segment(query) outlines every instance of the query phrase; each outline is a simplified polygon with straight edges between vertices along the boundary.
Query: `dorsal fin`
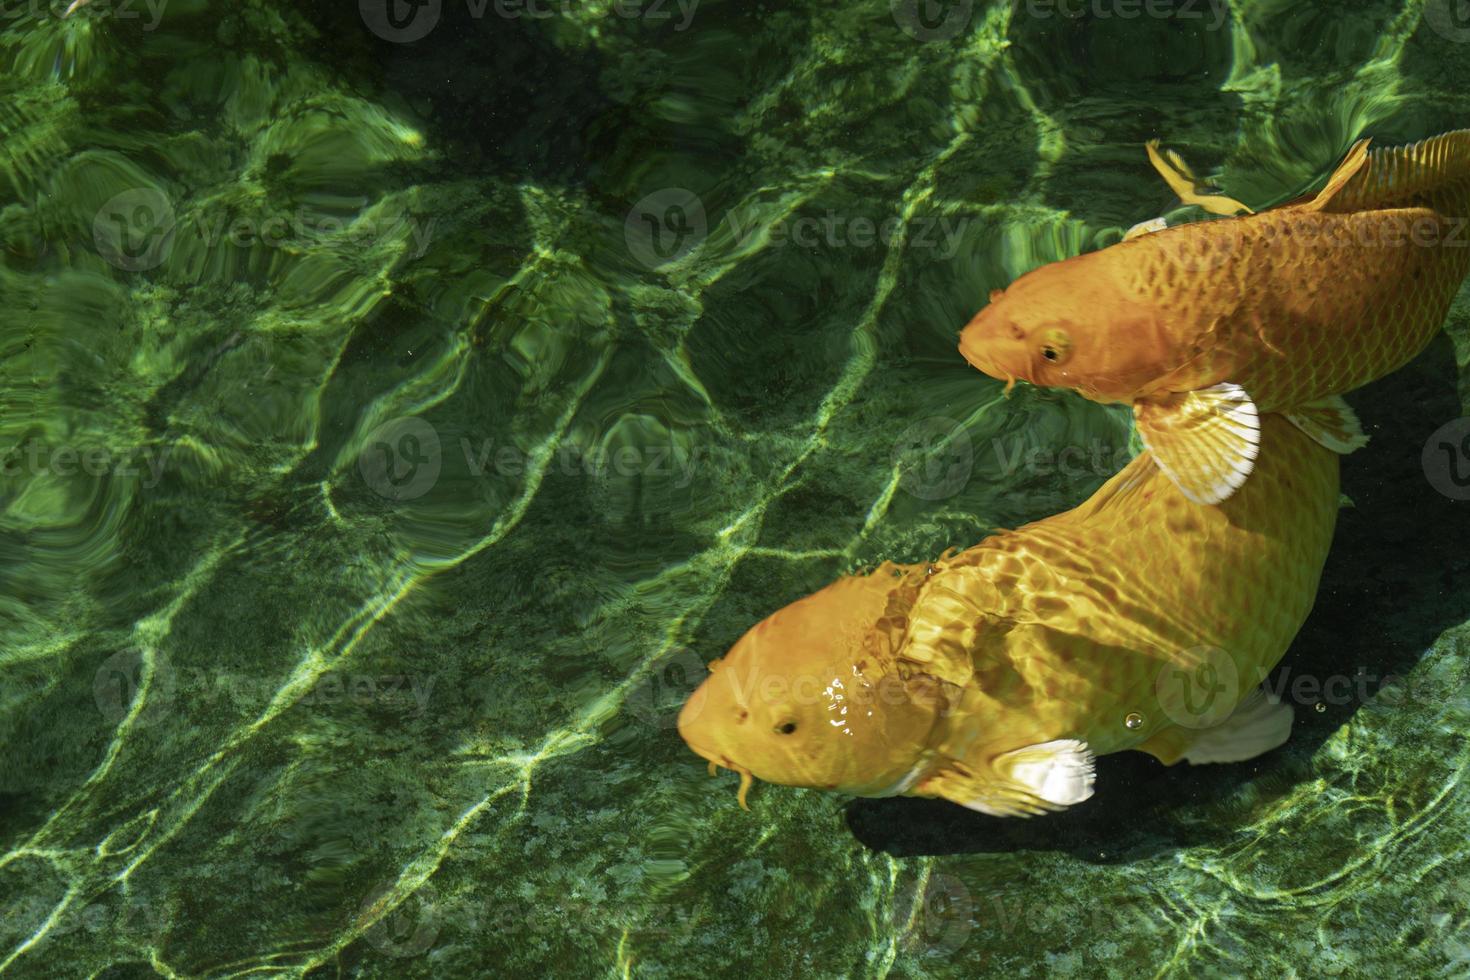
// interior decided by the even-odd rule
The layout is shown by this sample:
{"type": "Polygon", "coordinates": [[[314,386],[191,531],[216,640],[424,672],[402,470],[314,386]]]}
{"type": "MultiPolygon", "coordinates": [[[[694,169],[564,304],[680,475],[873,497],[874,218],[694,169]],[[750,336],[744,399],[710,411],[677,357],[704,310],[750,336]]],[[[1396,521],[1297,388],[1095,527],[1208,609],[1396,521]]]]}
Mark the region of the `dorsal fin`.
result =
{"type": "MultiPolygon", "coordinates": [[[[1405,146],[1381,148],[1367,153],[1360,167],[1334,188],[1332,180],[1309,208],[1336,213],[1373,209],[1419,206],[1434,207],[1441,210],[1452,203],[1461,206],[1470,198],[1470,128],[1446,133],[1405,146]],[[1335,190],[1330,198],[1324,197],[1329,190],[1335,190]]],[[[1360,141],[1334,176],[1335,180],[1364,141],[1360,141]]]]}
{"type": "Polygon", "coordinates": [[[1333,172],[1324,188],[1308,203],[1304,206],[1304,210],[1315,211],[1342,211],[1340,207],[1329,207],[1347,184],[1363,170],[1368,161],[1369,156],[1367,148],[1370,141],[1362,138],[1352,146],[1343,161],[1333,172]]]}

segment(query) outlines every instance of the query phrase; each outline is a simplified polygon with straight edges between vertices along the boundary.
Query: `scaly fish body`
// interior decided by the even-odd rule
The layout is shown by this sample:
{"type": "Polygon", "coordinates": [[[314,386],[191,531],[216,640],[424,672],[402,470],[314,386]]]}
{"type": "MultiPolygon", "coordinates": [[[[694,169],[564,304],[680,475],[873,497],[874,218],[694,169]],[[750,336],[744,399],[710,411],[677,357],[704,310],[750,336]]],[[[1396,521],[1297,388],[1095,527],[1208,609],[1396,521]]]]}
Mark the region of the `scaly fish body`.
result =
{"type": "Polygon", "coordinates": [[[1470,234],[1464,218],[1450,218],[1427,208],[1401,208],[1341,214],[1287,210],[1178,226],[1078,258],[1069,275],[1094,276],[1115,282],[1130,307],[1148,311],[1163,339],[1148,379],[1131,390],[1111,389],[1100,400],[1130,401],[1160,392],[1188,391],[1233,381],[1245,389],[1262,413],[1282,412],[1360,387],[1405,365],[1433,339],[1470,267],[1470,234]]]}
{"type": "Polygon", "coordinates": [[[1258,454],[1259,415],[1278,411],[1333,451],[1350,452],[1365,441],[1354,415],[1339,396],[1401,367],[1423,349],[1439,329],[1470,265],[1470,134],[1467,129],[1402,148],[1369,152],[1361,141],[1319,194],[1260,214],[1197,223],[1138,235],[1108,248],[1036,269],[996,294],[961,333],[960,351],[975,367],[999,379],[1071,388],[1096,401],[1132,403],[1140,434],[1164,471],[1197,503],[1219,503],[1247,480],[1258,454]]]}
{"type": "Polygon", "coordinates": [[[1287,737],[1291,709],[1248,696],[1284,653],[1312,606],[1338,507],[1337,458],[1278,416],[1267,416],[1263,429],[1269,454],[1245,489],[1217,508],[1191,504],[1145,453],[1076,509],[991,538],[926,568],[890,566],[872,576],[847,578],[763,621],[734,647],[687,705],[679,727],[689,745],[711,761],[767,781],[873,795],[939,796],[994,815],[1023,815],[1066,806],[1090,796],[1094,755],[1139,748],[1167,761],[1225,761],[1265,752],[1287,737]],[[887,691],[842,714],[857,677],[872,691],[887,691]],[[761,694],[796,690],[804,684],[813,699],[761,694]]]}

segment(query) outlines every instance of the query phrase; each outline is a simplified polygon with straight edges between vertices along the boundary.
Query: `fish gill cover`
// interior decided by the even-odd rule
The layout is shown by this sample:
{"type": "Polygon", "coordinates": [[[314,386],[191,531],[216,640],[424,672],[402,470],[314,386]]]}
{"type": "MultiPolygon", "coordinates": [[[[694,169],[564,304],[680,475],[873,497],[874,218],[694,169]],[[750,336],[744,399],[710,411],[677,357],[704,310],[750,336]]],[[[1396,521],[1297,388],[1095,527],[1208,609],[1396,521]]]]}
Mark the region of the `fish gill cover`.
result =
{"type": "Polygon", "coordinates": [[[1141,149],[1161,137],[1254,207],[1285,200],[1320,181],[1359,134],[1392,145],[1470,124],[1470,26],[1455,0],[1308,7],[1280,2],[791,3],[337,3],[92,0],[81,6],[10,3],[0,14],[0,888],[0,976],[862,975],[969,976],[1463,973],[1470,956],[1469,750],[1470,490],[1470,306],[1463,291],[1443,337],[1408,368],[1352,397],[1373,442],[1343,462],[1344,509],[1315,613],[1273,680],[1298,708],[1295,734],[1283,750],[1243,766],[1167,769],[1136,753],[1099,760],[1097,798],[1063,815],[1008,823],[931,800],[861,800],[762,786],[739,811],[730,774],[710,780],[673,730],[678,707],[712,660],[759,618],[849,570],[931,557],[1081,501],[1131,456],[1127,413],[1029,387],[1006,400],[955,353],[955,334],[989,292],[1039,264],[1116,241],[1128,226],[1175,206],[1141,149]]]}

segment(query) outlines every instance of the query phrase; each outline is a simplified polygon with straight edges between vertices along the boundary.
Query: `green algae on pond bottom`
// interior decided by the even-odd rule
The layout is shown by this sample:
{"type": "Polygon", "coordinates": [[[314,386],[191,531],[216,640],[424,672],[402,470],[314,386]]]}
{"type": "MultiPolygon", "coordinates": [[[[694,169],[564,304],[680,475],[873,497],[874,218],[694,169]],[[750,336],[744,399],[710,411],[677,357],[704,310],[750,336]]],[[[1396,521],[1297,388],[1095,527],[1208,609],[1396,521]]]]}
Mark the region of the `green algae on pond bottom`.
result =
{"type": "Polygon", "coordinates": [[[1470,47],[1436,0],[1313,12],[1246,0],[1210,7],[1222,17],[1046,18],[1030,6],[954,4],[954,17],[914,22],[904,4],[700,5],[684,28],[596,4],[510,19],[451,4],[419,42],[375,36],[353,5],[171,3],[156,22],[95,1],[68,17],[23,10],[0,30],[0,636],[0,971],[18,976],[576,974],[1009,976],[1457,973],[1469,957],[1465,788],[1470,584],[1464,500],[1420,461],[1429,436],[1467,411],[1470,309],[1463,292],[1446,339],[1402,372],[1351,397],[1374,441],[1344,462],[1345,509],[1317,606],[1285,665],[1299,675],[1400,674],[1404,685],[1319,711],[1303,703],[1288,747],[1245,766],[1168,770],[1120,756],[1085,809],[1035,821],[997,821],[916,800],[855,801],[761,785],[747,814],[678,739],[672,720],[700,669],[763,615],[857,566],[924,559],[1077,503],[1117,467],[1130,442],[1125,413],[1032,389],[1005,400],[955,352],[955,334],[987,293],[1037,264],[1114,241],[1126,227],[1174,207],[1140,149],[1157,136],[1255,207],[1286,199],[1320,179],[1359,133],[1397,144],[1468,123],[1470,47]]]}

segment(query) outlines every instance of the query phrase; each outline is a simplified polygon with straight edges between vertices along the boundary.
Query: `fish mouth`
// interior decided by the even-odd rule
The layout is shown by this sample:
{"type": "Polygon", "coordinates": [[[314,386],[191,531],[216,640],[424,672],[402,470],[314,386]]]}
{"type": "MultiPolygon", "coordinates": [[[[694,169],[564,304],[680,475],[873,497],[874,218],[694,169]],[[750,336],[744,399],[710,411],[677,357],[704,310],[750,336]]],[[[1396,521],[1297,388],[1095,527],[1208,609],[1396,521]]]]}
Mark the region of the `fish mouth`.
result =
{"type": "Polygon", "coordinates": [[[988,375],[992,373],[990,366],[979,350],[966,343],[962,337],[958,350],[971,366],[988,375]]]}
{"type": "Polygon", "coordinates": [[[1006,382],[1003,394],[1008,398],[1011,394],[1018,380],[1012,373],[1001,369],[978,349],[962,342],[959,346],[959,351],[968,363],[983,374],[1006,382]]]}
{"type": "Polygon", "coordinates": [[[740,775],[741,781],[737,794],[737,801],[742,809],[749,811],[747,800],[748,793],[754,781],[754,777],[750,770],[730,760],[728,756],[700,746],[686,739],[686,743],[698,755],[707,760],[709,776],[716,776],[720,768],[727,769],[740,775]]]}
{"type": "Polygon", "coordinates": [[[718,758],[700,752],[708,761],[708,771],[710,776],[716,776],[720,768],[724,768],[736,773],[742,778],[737,793],[737,801],[742,810],[750,811],[747,802],[748,793],[754,781],[752,773],[747,769],[733,762],[723,755],[718,758]]]}

